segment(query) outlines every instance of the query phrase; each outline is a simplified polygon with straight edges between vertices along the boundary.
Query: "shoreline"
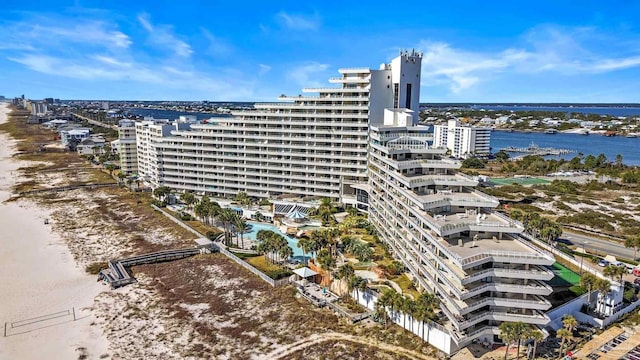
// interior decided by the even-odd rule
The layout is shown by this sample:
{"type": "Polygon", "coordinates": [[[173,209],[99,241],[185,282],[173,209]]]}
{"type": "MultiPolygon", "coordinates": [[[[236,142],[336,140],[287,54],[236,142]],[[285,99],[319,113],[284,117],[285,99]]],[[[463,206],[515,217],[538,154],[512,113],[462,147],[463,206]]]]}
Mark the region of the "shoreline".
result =
{"type": "MultiPolygon", "coordinates": [[[[97,325],[93,309],[94,298],[106,289],[76,263],[69,248],[61,236],[53,231],[51,216],[51,211],[29,200],[5,201],[12,196],[12,186],[21,179],[18,169],[28,163],[11,158],[17,142],[5,133],[0,133],[0,225],[4,233],[0,240],[0,255],[4,263],[0,278],[0,291],[3,295],[0,301],[0,320],[8,333],[0,339],[0,358],[19,359],[59,358],[63,359],[80,357],[97,358],[108,353],[108,342],[102,330],[97,325]],[[45,224],[45,219],[49,219],[50,224],[45,224]]],[[[7,122],[9,110],[6,104],[0,104],[0,123],[7,122]]]]}

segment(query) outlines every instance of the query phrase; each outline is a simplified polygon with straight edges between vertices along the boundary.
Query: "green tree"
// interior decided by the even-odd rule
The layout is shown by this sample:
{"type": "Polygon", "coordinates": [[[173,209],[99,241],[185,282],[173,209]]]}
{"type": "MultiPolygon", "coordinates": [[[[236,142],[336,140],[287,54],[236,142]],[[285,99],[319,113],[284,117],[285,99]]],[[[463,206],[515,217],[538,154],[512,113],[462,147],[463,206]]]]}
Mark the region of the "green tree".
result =
{"type": "Polygon", "coordinates": [[[503,150],[499,150],[495,155],[495,157],[499,162],[503,163],[509,160],[510,156],[508,153],[503,150]]]}
{"type": "Polygon", "coordinates": [[[600,313],[604,313],[604,302],[605,298],[609,293],[611,288],[611,284],[608,280],[604,279],[598,278],[595,283],[594,287],[598,292],[600,296],[599,303],[601,306],[599,310],[600,313]]]}
{"type": "Polygon", "coordinates": [[[571,331],[568,330],[564,328],[563,328],[557,331],[557,337],[561,339],[561,343],[559,351],[559,356],[562,357],[564,356],[564,347],[565,343],[572,335],[571,331]]]}
{"type": "Polygon", "coordinates": [[[305,255],[312,251],[314,244],[313,242],[310,238],[306,237],[302,237],[304,238],[299,239],[297,245],[297,247],[302,249],[303,253],[303,259],[308,265],[308,260],[305,255]]]}
{"type": "Polygon", "coordinates": [[[544,335],[540,330],[536,329],[530,329],[528,330],[526,338],[532,340],[533,342],[533,346],[531,355],[531,359],[535,359],[536,357],[537,348],[537,344],[544,339],[544,335]]]}
{"type": "Polygon", "coordinates": [[[236,231],[240,236],[240,244],[238,244],[239,248],[244,248],[244,237],[243,239],[244,232],[248,231],[251,228],[244,218],[237,216],[234,222],[234,226],[236,231]]]}
{"type": "Polygon", "coordinates": [[[167,196],[171,193],[171,189],[169,187],[165,186],[161,186],[153,190],[154,197],[155,195],[159,200],[164,202],[165,201],[167,196]]]}
{"type": "Polygon", "coordinates": [[[331,282],[331,272],[336,265],[336,260],[327,249],[323,248],[318,253],[316,259],[323,270],[327,271],[329,278],[329,282],[331,282]]]}
{"type": "Polygon", "coordinates": [[[508,356],[509,349],[512,342],[514,342],[517,338],[515,323],[511,322],[504,322],[499,325],[500,333],[500,338],[505,342],[506,346],[505,356],[504,359],[506,360],[508,356]]]}
{"type": "Polygon", "coordinates": [[[640,249],[640,235],[630,236],[625,239],[624,246],[628,248],[633,248],[634,250],[634,260],[638,259],[637,258],[637,251],[639,247],[640,249]]]}
{"type": "Polygon", "coordinates": [[[462,162],[462,166],[463,168],[474,169],[481,169],[485,167],[485,165],[484,161],[476,157],[471,157],[466,159],[462,162]]]}
{"type": "Polygon", "coordinates": [[[595,289],[596,283],[598,279],[596,276],[590,273],[584,273],[581,277],[580,281],[580,285],[588,290],[588,304],[587,308],[590,309],[591,305],[591,294],[594,289],[595,289]]]}
{"type": "Polygon", "coordinates": [[[183,193],[180,198],[181,198],[181,201],[184,202],[187,207],[187,209],[191,211],[192,210],[194,205],[197,201],[197,199],[194,194],[190,193],[186,192],[188,193],[183,193]]]}
{"type": "Polygon", "coordinates": [[[242,191],[239,191],[234,198],[234,201],[244,206],[249,206],[251,203],[251,199],[246,192],[242,191]]]}
{"type": "Polygon", "coordinates": [[[421,322],[422,332],[422,338],[424,338],[424,322],[428,321],[432,321],[436,319],[436,312],[439,307],[440,303],[439,298],[434,294],[425,291],[420,294],[416,300],[414,307],[414,318],[421,322]]]}
{"type": "Polygon", "coordinates": [[[387,327],[388,315],[388,307],[390,307],[393,302],[395,294],[396,294],[394,290],[390,289],[385,289],[377,300],[375,304],[375,313],[377,317],[383,320],[385,328],[387,327]]]}

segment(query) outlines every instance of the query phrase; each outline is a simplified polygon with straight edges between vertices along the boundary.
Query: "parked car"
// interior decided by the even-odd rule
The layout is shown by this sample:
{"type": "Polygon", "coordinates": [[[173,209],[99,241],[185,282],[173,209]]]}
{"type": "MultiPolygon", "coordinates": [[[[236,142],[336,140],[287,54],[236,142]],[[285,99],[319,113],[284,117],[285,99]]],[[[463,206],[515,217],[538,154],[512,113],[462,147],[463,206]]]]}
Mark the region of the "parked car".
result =
{"type": "Polygon", "coordinates": [[[612,264],[611,265],[619,267],[625,267],[626,269],[626,264],[622,262],[618,262],[620,261],[616,262],[612,264]]]}
{"type": "Polygon", "coordinates": [[[640,285],[640,277],[635,279],[634,280],[634,284],[636,285],[640,285]]]}
{"type": "Polygon", "coordinates": [[[635,266],[629,264],[625,264],[628,272],[629,274],[633,274],[633,272],[635,268],[635,266]]]}
{"type": "Polygon", "coordinates": [[[608,261],[603,259],[598,262],[598,266],[605,267],[609,265],[611,263],[608,261]]]}

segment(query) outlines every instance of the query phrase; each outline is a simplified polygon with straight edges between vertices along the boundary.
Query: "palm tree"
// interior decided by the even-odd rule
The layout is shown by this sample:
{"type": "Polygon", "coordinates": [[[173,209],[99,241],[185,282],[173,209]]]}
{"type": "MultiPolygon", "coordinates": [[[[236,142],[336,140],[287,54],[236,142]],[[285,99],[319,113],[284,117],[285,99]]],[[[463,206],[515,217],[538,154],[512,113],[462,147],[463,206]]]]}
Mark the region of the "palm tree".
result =
{"type": "Polygon", "coordinates": [[[334,207],[330,198],[322,198],[318,207],[313,210],[312,214],[319,218],[325,226],[335,223],[335,219],[333,215],[336,211],[336,208],[334,207]]]}
{"type": "Polygon", "coordinates": [[[564,353],[564,345],[567,339],[569,339],[572,335],[571,331],[568,330],[564,328],[557,331],[557,335],[556,336],[562,340],[561,343],[559,351],[559,356],[562,357],[564,353]]]}
{"type": "Polygon", "coordinates": [[[322,269],[326,271],[328,275],[329,283],[331,282],[331,271],[336,265],[336,261],[335,259],[328,250],[323,248],[318,253],[316,258],[318,262],[322,269]]]}
{"type": "Polygon", "coordinates": [[[193,206],[197,201],[197,199],[194,194],[188,192],[181,195],[181,201],[182,201],[186,204],[187,208],[189,211],[193,210],[193,206]]]}
{"type": "Polygon", "coordinates": [[[600,299],[599,303],[602,304],[601,308],[598,310],[602,313],[604,313],[604,304],[605,298],[610,291],[611,285],[611,283],[607,280],[598,278],[595,283],[594,285],[594,289],[596,289],[600,295],[600,299]]]}
{"type": "Polygon", "coordinates": [[[520,349],[521,341],[526,338],[528,329],[529,329],[527,325],[522,322],[517,322],[513,324],[513,330],[515,339],[513,340],[517,340],[517,347],[516,358],[518,359],[520,355],[520,349]]]}
{"type": "Polygon", "coordinates": [[[244,240],[243,238],[244,232],[248,231],[250,228],[249,224],[247,223],[245,219],[239,216],[235,218],[234,225],[235,228],[237,233],[239,233],[241,241],[241,243],[239,246],[240,248],[244,248],[244,240]]]}
{"type": "Polygon", "coordinates": [[[119,180],[119,183],[124,183],[124,181],[123,181],[126,176],[123,172],[119,172],[117,176],[119,180]]]}
{"type": "Polygon", "coordinates": [[[305,254],[309,253],[313,248],[313,242],[310,238],[306,237],[305,237],[298,240],[297,247],[302,249],[303,253],[303,260],[304,258],[306,264],[308,264],[308,260],[306,258],[305,254]]]}
{"type": "Polygon", "coordinates": [[[242,191],[239,191],[234,198],[234,202],[235,201],[244,206],[250,205],[251,203],[251,199],[246,192],[242,191]]]}
{"type": "Polygon", "coordinates": [[[576,319],[571,315],[566,314],[568,315],[564,315],[562,319],[563,327],[571,332],[577,327],[578,323],[576,319]]]}
{"type": "Polygon", "coordinates": [[[511,342],[516,341],[515,323],[509,322],[504,322],[499,325],[500,333],[500,338],[506,343],[505,360],[508,358],[508,353],[511,342]]]}
{"type": "Polygon", "coordinates": [[[580,285],[588,290],[588,304],[587,309],[589,310],[591,306],[591,294],[593,290],[595,287],[596,282],[598,279],[596,276],[590,273],[587,273],[583,274],[580,280],[580,285]]]}
{"type": "Polygon", "coordinates": [[[406,320],[407,316],[411,318],[411,324],[413,324],[413,314],[415,307],[415,303],[413,299],[408,297],[401,296],[401,300],[399,306],[399,310],[404,314],[403,317],[403,328],[406,328],[406,320]]]}
{"type": "Polygon", "coordinates": [[[617,271],[615,266],[613,266],[609,265],[605,267],[603,271],[603,275],[609,277],[613,280],[613,278],[617,275],[617,271]]]}
{"type": "Polygon", "coordinates": [[[348,263],[341,266],[338,269],[336,276],[341,282],[346,284],[348,289],[349,288],[349,284],[352,278],[354,277],[355,273],[353,267],[349,264],[348,263]]]}
{"type": "Polygon", "coordinates": [[[417,297],[416,303],[416,310],[415,312],[419,315],[415,318],[421,318],[419,319],[422,323],[423,337],[424,339],[424,321],[428,320],[431,321],[436,318],[436,311],[439,307],[440,301],[438,297],[437,298],[435,294],[424,291],[417,297]]]}
{"type": "Polygon", "coordinates": [[[286,243],[286,239],[282,238],[285,241],[286,245],[282,246],[283,245],[279,246],[278,251],[279,258],[285,261],[291,257],[292,257],[294,253],[292,248],[286,243]]]}
{"type": "Polygon", "coordinates": [[[153,191],[154,196],[156,196],[160,201],[164,201],[167,195],[168,196],[170,194],[171,190],[169,187],[165,186],[160,186],[153,191]]]}
{"type": "Polygon", "coordinates": [[[351,276],[347,285],[350,295],[355,289],[356,291],[357,299],[360,295],[360,291],[364,291],[366,288],[366,280],[359,276],[351,276]]]}
{"type": "Polygon", "coordinates": [[[533,340],[533,347],[532,352],[531,359],[535,359],[536,357],[537,344],[544,339],[544,335],[540,330],[536,329],[530,329],[527,333],[527,339],[529,339],[533,340]]]}
{"type": "Polygon", "coordinates": [[[230,224],[234,222],[235,218],[239,215],[233,210],[228,208],[225,208],[219,213],[218,218],[221,221],[223,225],[225,240],[225,244],[229,247],[231,239],[230,228],[230,224]]]}
{"type": "Polygon", "coordinates": [[[639,247],[640,249],[640,235],[634,235],[636,236],[628,237],[626,238],[624,244],[625,247],[634,249],[634,260],[638,259],[637,258],[637,251],[639,247]]]}
{"type": "Polygon", "coordinates": [[[387,307],[392,304],[395,291],[391,289],[386,289],[382,294],[377,300],[375,306],[375,312],[377,316],[382,318],[384,322],[385,328],[387,327],[387,322],[388,318],[387,307]]]}

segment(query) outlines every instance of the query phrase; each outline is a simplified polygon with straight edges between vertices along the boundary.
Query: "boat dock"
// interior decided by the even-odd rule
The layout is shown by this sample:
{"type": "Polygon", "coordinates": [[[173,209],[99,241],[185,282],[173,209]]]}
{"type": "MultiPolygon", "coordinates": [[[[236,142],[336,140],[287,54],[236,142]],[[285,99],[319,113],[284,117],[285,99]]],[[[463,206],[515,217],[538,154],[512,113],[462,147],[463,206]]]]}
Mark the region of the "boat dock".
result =
{"type": "Polygon", "coordinates": [[[503,148],[500,150],[507,152],[528,154],[542,156],[559,155],[563,155],[577,152],[575,150],[567,149],[560,149],[548,147],[544,148],[538,147],[536,144],[532,143],[528,147],[524,148],[525,147],[509,147],[503,148]]]}
{"type": "Polygon", "coordinates": [[[114,289],[137,281],[129,272],[127,268],[138,265],[177,260],[203,253],[207,249],[201,248],[188,248],[186,249],[178,249],[161,251],[119,260],[114,260],[108,261],[108,268],[101,270],[98,276],[99,280],[104,280],[114,289]]]}

